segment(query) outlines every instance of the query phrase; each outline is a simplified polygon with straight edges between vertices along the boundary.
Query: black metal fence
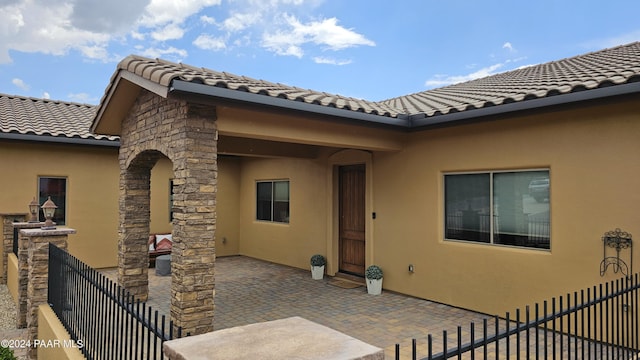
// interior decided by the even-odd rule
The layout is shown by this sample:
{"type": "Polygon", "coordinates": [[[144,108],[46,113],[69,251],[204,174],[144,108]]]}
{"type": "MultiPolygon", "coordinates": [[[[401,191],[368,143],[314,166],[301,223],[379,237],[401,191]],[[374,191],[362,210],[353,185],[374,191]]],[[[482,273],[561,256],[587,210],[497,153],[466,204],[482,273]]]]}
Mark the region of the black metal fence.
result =
{"type": "MultiPolygon", "coordinates": [[[[504,318],[496,316],[485,320],[479,325],[472,323],[466,328],[458,327],[454,334],[444,332],[438,336],[429,335],[423,342],[413,339],[412,348],[404,352],[410,353],[413,359],[417,359],[420,352],[423,360],[460,359],[636,359],[640,353],[639,310],[639,294],[640,286],[638,274],[634,276],[621,279],[546,301],[541,306],[537,304],[532,308],[527,306],[524,312],[517,310],[514,317],[508,312],[504,318]]],[[[395,359],[400,359],[401,346],[396,345],[395,359]]]]}
{"type": "MultiPolygon", "coordinates": [[[[635,275],[555,298],[532,307],[527,306],[524,311],[516,310],[514,315],[507,312],[504,317],[493,316],[483,320],[481,324],[472,323],[452,333],[444,332],[438,335],[429,335],[424,339],[414,339],[409,350],[396,345],[396,359],[410,355],[412,359],[420,358],[424,360],[461,359],[635,359],[640,353],[640,277],[635,275]]],[[[164,314],[159,320],[158,312],[138,301],[103,275],[57,247],[49,245],[49,301],[54,311],[74,340],[81,345],[83,354],[89,359],[163,359],[162,345],[165,341],[181,337],[181,330],[174,334],[172,321],[167,324],[164,314]]]]}
{"type": "Polygon", "coordinates": [[[164,359],[162,344],[166,341],[181,337],[181,328],[174,334],[172,321],[167,322],[163,314],[159,320],[158,312],[136,299],[130,294],[100,273],[54,245],[49,245],[49,261],[48,300],[55,313],[87,359],[164,359]]]}
{"type": "Polygon", "coordinates": [[[18,229],[14,227],[13,230],[13,241],[12,246],[13,252],[17,258],[18,254],[19,236],[19,231],[18,229]]]}

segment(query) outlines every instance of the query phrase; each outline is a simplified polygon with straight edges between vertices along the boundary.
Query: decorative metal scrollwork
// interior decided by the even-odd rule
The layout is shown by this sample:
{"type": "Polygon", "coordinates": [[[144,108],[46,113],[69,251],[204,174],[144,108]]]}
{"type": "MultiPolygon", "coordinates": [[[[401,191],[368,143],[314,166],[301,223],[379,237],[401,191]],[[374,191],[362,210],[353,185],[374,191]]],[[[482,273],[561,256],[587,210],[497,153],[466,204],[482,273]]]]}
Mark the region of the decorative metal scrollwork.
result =
{"type": "Polygon", "coordinates": [[[600,275],[604,276],[609,267],[613,268],[614,274],[619,272],[628,277],[632,270],[632,262],[633,258],[631,255],[630,268],[620,257],[621,250],[632,249],[632,235],[617,228],[615,230],[606,232],[602,237],[603,243],[603,259],[600,265],[600,275]],[[616,252],[616,256],[611,256],[607,257],[607,247],[615,249],[616,252]]]}

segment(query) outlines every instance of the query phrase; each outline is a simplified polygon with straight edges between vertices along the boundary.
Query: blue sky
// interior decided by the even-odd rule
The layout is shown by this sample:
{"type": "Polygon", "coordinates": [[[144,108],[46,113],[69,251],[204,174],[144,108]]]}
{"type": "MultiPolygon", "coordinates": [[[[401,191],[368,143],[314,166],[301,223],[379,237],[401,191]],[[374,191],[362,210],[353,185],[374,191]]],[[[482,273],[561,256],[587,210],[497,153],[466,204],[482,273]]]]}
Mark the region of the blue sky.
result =
{"type": "Polygon", "coordinates": [[[0,93],[92,104],[98,104],[119,60],[130,54],[163,59],[304,88],[377,101],[584,53],[640,40],[640,0],[581,1],[541,0],[533,2],[492,0],[183,0],[0,0],[0,93]]]}

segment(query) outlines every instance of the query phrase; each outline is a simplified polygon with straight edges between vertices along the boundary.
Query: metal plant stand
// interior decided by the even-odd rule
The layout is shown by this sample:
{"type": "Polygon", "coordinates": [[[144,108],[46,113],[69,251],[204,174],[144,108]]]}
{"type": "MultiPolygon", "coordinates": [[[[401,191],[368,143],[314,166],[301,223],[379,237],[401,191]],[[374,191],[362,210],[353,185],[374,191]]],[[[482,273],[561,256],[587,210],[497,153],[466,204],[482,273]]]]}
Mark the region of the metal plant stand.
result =
{"type": "Polygon", "coordinates": [[[603,259],[600,265],[600,275],[604,276],[609,267],[613,268],[614,274],[619,272],[628,277],[633,271],[633,264],[632,235],[617,228],[615,230],[606,232],[602,237],[603,243],[603,259]],[[630,263],[628,267],[626,262],[621,259],[620,252],[625,249],[630,249],[630,263]],[[616,252],[616,256],[611,256],[607,257],[607,248],[613,248],[616,252]]]}

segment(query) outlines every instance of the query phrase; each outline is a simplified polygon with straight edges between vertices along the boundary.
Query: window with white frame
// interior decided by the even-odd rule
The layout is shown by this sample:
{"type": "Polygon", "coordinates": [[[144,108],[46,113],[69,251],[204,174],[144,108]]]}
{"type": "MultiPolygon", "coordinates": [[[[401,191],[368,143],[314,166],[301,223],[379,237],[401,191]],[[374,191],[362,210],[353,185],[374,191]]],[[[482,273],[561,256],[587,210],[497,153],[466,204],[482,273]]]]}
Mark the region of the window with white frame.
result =
{"type": "Polygon", "coordinates": [[[445,239],[450,240],[458,240],[533,248],[550,249],[550,193],[549,170],[496,171],[465,173],[450,173],[444,175],[445,203],[445,239]]]}
{"type": "MultiPolygon", "coordinates": [[[[57,207],[55,211],[53,221],[58,225],[66,225],[66,195],[67,179],[59,177],[38,177],[38,192],[39,204],[42,205],[50,197],[57,207]]],[[[40,212],[40,220],[44,222],[44,215],[41,209],[40,212]]]]}
{"type": "Polygon", "coordinates": [[[257,197],[256,218],[259,220],[285,223],[289,223],[289,180],[279,180],[277,181],[258,181],[256,191],[257,197]]]}

